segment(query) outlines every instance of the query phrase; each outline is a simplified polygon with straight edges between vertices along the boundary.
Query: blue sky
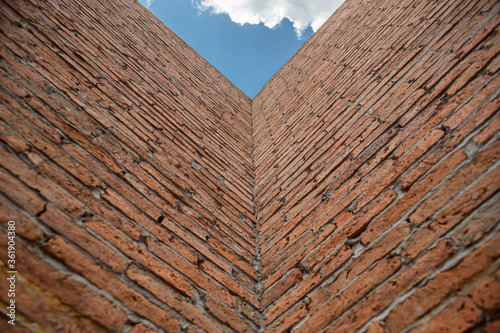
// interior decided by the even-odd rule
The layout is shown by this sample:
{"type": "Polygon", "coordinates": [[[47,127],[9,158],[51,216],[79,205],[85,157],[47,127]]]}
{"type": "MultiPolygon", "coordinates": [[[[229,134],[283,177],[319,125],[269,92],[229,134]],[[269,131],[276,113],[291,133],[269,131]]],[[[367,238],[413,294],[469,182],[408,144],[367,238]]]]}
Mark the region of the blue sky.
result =
{"type": "Polygon", "coordinates": [[[267,0],[138,0],[144,5],[157,17],[252,99],[265,84],[314,32],[312,26],[316,29],[330,16],[341,2],[337,0],[288,0],[276,2],[267,0]]]}

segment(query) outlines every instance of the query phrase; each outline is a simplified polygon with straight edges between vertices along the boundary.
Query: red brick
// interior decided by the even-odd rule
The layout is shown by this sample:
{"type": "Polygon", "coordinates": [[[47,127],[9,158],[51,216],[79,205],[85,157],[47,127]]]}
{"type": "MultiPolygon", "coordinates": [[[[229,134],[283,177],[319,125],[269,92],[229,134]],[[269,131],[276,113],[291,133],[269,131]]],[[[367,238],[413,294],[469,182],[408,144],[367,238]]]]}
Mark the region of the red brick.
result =
{"type": "Polygon", "coordinates": [[[94,176],[90,173],[83,167],[74,161],[66,155],[60,155],[52,158],[52,162],[53,161],[62,167],[68,172],[81,182],[87,187],[91,189],[94,189],[101,186],[101,182],[94,176]]]}
{"type": "MultiPolygon", "coordinates": [[[[394,257],[392,258],[383,258],[373,269],[362,275],[337,297],[333,297],[325,305],[318,307],[316,304],[316,310],[313,311],[309,305],[312,316],[298,327],[297,332],[306,332],[319,331],[343,314],[346,310],[368,294],[372,290],[394,273],[400,268],[402,264],[400,259],[394,257]]],[[[333,296],[337,292],[332,292],[333,296]]]]}
{"type": "MultiPolygon", "coordinates": [[[[78,318],[84,326],[70,330],[89,331],[94,320],[103,330],[165,331],[287,331],[317,325],[322,329],[349,332],[363,327],[371,331],[385,330],[383,309],[395,309],[386,319],[391,330],[396,312],[414,297],[428,314],[419,324],[429,323],[441,330],[436,318],[447,320],[454,315],[446,307],[459,298],[468,310],[475,306],[466,294],[488,279],[497,255],[478,255],[462,268],[465,255],[496,235],[496,171],[489,166],[498,161],[494,154],[475,165],[474,149],[485,151],[496,149],[498,98],[494,99],[498,84],[498,4],[495,0],[427,2],[398,1],[378,2],[348,0],[251,101],[137,2],[51,2],[6,0],[0,19],[2,88],[0,92],[0,124],[1,158],[0,183],[8,185],[0,197],[2,217],[18,219],[20,244],[29,244],[26,275],[44,304],[61,311],[55,319],[78,318]],[[162,322],[173,315],[183,323],[182,327],[162,322]],[[122,325],[110,327],[105,315],[122,325]],[[43,247],[57,258],[41,256],[43,247]]],[[[23,325],[50,331],[58,328],[32,309],[23,325]]],[[[422,317],[411,308],[397,316],[410,322],[422,317]]],[[[481,310],[478,329],[490,324],[493,316],[481,310]]],[[[474,299],[490,309],[490,300],[474,299]]]]}
{"type": "Polygon", "coordinates": [[[58,236],[56,236],[48,241],[44,246],[44,250],[62,262],[68,267],[82,275],[102,290],[108,293],[123,303],[128,308],[134,311],[145,318],[147,318],[168,331],[175,331],[179,325],[178,319],[168,312],[154,305],[145,297],[129,286],[125,284],[117,277],[108,272],[101,267],[89,257],[84,255],[58,236]]]}
{"type": "Polygon", "coordinates": [[[398,297],[423,280],[434,270],[451,257],[455,253],[449,244],[445,241],[441,241],[435,248],[430,250],[407,268],[403,268],[401,272],[389,280],[371,295],[367,297],[359,303],[352,309],[344,314],[342,318],[329,328],[330,330],[337,331],[351,330],[360,327],[371,318],[375,316],[390,304],[398,299],[398,297]]]}
{"type": "Polygon", "coordinates": [[[5,126],[1,124],[0,125],[0,140],[7,144],[7,145],[13,149],[15,153],[19,154],[24,152],[30,150],[30,148],[29,144],[18,136],[11,130],[5,126]]]}
{"type": "MultiPolygon", "coordinates": [[[[31,124],[28,124],[18,117],[18,115],[10,113],[3,105],[0,105],[0,114],[5,121],[8,121],[8,125],[14,130],[23,138],[29,142],[33,147],[39,150],[49,157],[55,156],[57,153],[57,149],[54,143],[59,144],[61,140],[59,133],[54,128],[47,126],[43,126],[43,123],[38,119],[33,117],[31,112],[26,112],[27,116],[32,118],[28,120],[31,124]],[[35,130],[32,126],[36,126],[40,124],[43,128],[36,128],[40,131],[35,130]]],[[[14,107],[19,110],[23,110],[25,108],[17,103],[19,102],[9,99],[9,104],[14,104],[14,107]]],[[[31,96],[26,99],[30,100],[31,96]]]]}
{"type": "Polygon", "coordinates": [[[496,320],[496,321],[489,323],[488,323],[484,329],[484,333],[496,333],[500,332],[500,320],[496,320]]]}
{"type": "Polygon", "coordinates": [[[103,243],[86,229],[84,227],[77,224],[64,214],[51,205],[47,205],[46,211],[39,217],[39,221],[46,225],[59,234],[63,235],[82,248],[87,250],[91,254],[117,272],[121,272],[126,264],[126,259],[119,253],[107,245],[103,243]]]}
{"type": "Polygon", "coordinates": [[[380,321],[376,321],[369,325],[368,329],[367,329],[366,333],[385,333],[385,331],[383,327],[381,322],[380,321]]]}
{"type": "Polygon", "coordinates": [[[479,284],[474,289],[470,294],[471,297],[478,306],[484,311],[488,313],[493,316],[493,315],[497,314],[500,308],[500,301],[498,297],[500,293],[500,275],[498,270],[494,275],[489,277],[479,284]]]}
{"type": "MultiPolygon", "coordinates": [[[[420,225],[429,216],[438,209],[472,181],[481,175],[481,173],[485,172],[490,165],[500,158],[500,140],[490,145],[475,158],[471,162],[468,166],[464,168],[441,187],[429,198],[416,209],[409,217],[410,222],[415,225],[420,225]]],[[[498,186],[500,186],[500,181],[497,177],[492,177],[491,181],[498,186]]]]}
{"type": "Polygon", "coordinates": [[[60,207],[68,213],[76,217],[80,217],[84,215],[85,211],[81,204],[76,201],[66,192],[30,167],[19,159],[18,157],[10,154],[0,147],[0,152],[4,157],[0,160],[0,164],[28,186],[39,192],[39,194],[47,200],[52,202],[60,207]]]}
{"type": "Polygon", "coordinates": [[[154,333],[155,331],[142,324],[137,324],[133,326],[131,330],[131,333],[154,333]]]}
{"type": "Polygon", "coordinates": [[[243,314],[244,315],[248,318],[252,320],[255,324],[259,326],[260,324],[260,312],[256,309],[251,306],[247,305],[246,303],[242,303],[241,306],[241,310],[243,314]]]}
{"type": "Polygon", "coordinates": [[[261,304],[262,308],[265,308],[275,300],[284,294],[285,294],[288,289],[293,286],[298,284],[302,279],[302,274],[299,269],[295,269],[288,272],[287,275],[280,280],[274,285],[272,286],[264,292],[262,297],[261,304]]]}
{"type": "Polygon", "coordinates": [[[272,305],[267,310],[266,308],[264,318],[265,322],[271,322],[290,308],[316,286],[317,286],[323,281],[326,276],[328,276],[335,271],[352,256],[352,251],[349,246],[345,245],[337,252],[332,253],[331,257],[324,261],[320,268],[318,267],[310,274],[298,284],[272,305]]]}
{"type": "Polygon", "coordinates": [[[307,315],[307,306],[302,302],[290,310],[284,315],[279,318],[270,325],[265,328],[267,332],[284,332],[289,331],[290,327],[291,327],[307,315]]]}
{"type": "MultiPolygon", "coordinates": [[[[4,332],[17,332],[12,330],[12,327],[20,326],[24,323],[34,321],[37,326],[55,331],[63,326],[66,331],[84,331],[105,332],[106,329],[89,319],[79,315],[69,307],[60,303],[50,294],[41,290],[34,285],[28,280],[18,274],[16,281],[16,288],[19,292],[16,293],[16,326],[9,325],[5,328],[4,332]],[[50,312],[50,316],[46,315],[50,312]],[[26,317],[22,319],[18,317],[26,317]]],[[[8,276],[6,268],[3,268],[0,274],[2,277],[0,280],[0,290],[5,291],[9,290],[7,278],[8,276]]],[[[2,292],[2,300],[8,305],[7,292],[2,292]]]]}
{"type": "MultiPolygon", "coordinates": [[[[16,245],[16,268],[20,275],[46,292],[56,297],[59,302],[72,308],[81,314],[100,324],[109,330],[118,330],[124,325],[127,319],[125,312],[105,297],[93,291],[90,287],[67,274],[58,270],[26,249],[19,241],[16,245]]],[[[0,240],[0,244],[3,248],[7,248],[7,236],[2,230],[0,240]]],[[[6,263],[6,251],[0,259],[6,263]]]]}
{"type": "Polygon", "coordinates": [[[254,327],[247,321],[242,318],[236,311],[229,308],[223,305],[218,303],[215,299],[208,295],[206,295],[205,298],[206,310],[220,321],[230,327],[239,332],[250,332],[254,331],[254,327]]]}
{"type": "Polygon", "coordinates": [[[191,297],[193,296],[193,286],[184,278],[180,274],[173,271],[160,262],[156,260],[136,243],[129,240],[125,236],[102,221],[89,221],[84,223],[86,226],[93,230],[120,250],[126,255],[133,259],[138,261],[154,274],[164,281],[176,290],[186,296],[191,297]]]}
{"type": "Polygon", "coordinates": [[[424,196],[429,191],[457,166],[464,161],[466,157],[461,151],[458,151],[442,162],[430,173],[416,184],[399,200],[394,208],[387,211],[375,220],[371,222],[366,231],[361,234],[361,239],[364,244],[366,244],[370,242],[391,225],[401,216],[404,214],[424,196]]]}
{"type": "Polygon", "coordinates": [[[42,230],[39,225],[35,223],[33,219],[26,215],[22,213],[19,209],[12,205],[7,201],[4,198],[0,197],[0,220],[2,225],[7,229],[8,227],[8,221],[15,221],[15,228],[16,236],[19,236],[23,238],[31,245],[33,245],[43,238],[44,234],[42,230]]]}
{"type": "MultiPolygon", "coordinates": [[[[42,212],[45,206],[45,202],[36,194],[36,192],[30,189],[21,182],[11,175],[1,170],[0,171],[0,181],[2,185],[0,191],[11,200],[18,205],[34,216],[42,212]]],[[[7,219],[13,219],[13,217],[7,217],[7,219]]]]}
{"type": "Polygon", "coordinates": [[[453,233],[452,238],[453,242],[458,245],[464,247],[464,248],[476,242],[490,232],[498,224],[500,217],[500,207],[496,204],[500,201],[500,196],[498,193],[493,196],[485,203],[474,212],[467,224],[462,225],[453,233]]]}
{"type": "Polygon", "coordinates": [[[151,203],[144,200],[139,200],[135,203],[136,207],[131,205],[122,197],[114,191],[108,188],[107,187],[101,197],[115,207],[124,214],[132,219],[137,220],[137,216],[144,213],[153,219],[157,221],[161,216],[161,212],[158,208],[154,207],[151,203]],[[143,207],[146,209],[143,211],[139,211],[137,207],[143,207]]]}
{"type": "Polygon", "coordinates": [[[483,145],[493,137],[497,131],[499,127],[500,121],[500,117],[496,116],[498,117],[493,118],[487,127],[483,129],[480,133],[473,138],[473,141],[479,144],[479,145],[483,145]]]}
{"type": "MultiPolygon", "coordinates": [[[[457,199],[454,203],[447,208],[435,218],[436,219],[418,232],[408,243],[405,253],[411,257],[415,257],[435,240],[453,228],[467,217],[478,206],[485,200],[486,200],[498,190],[500,184],[496,181],[500,175],[500,168],[496,168],[491,172],[477,182],[457,199]]],[[[477,218],[485,218],[484,222],[479,219],[478,223],[488,223],[488,217],[496,210],[492,209],[488,209],[477,218]]],[[[473,229],[474,224],[467,224],[473,229]]],[[[493,217],[494,222],[498,217],[493,217]]],[[[472,237],[479,237],[479,234],[472,237]]],[[[459,233],[457,236],[460,237],[459,233]]]]}

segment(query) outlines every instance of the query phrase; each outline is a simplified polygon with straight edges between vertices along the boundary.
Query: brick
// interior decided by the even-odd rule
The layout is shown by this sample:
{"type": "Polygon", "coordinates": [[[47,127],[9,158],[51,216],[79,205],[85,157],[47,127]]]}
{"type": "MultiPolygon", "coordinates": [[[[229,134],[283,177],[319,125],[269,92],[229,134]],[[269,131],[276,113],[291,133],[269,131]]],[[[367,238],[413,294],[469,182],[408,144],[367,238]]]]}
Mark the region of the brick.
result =
{"type": "Polygon", "coordinates": [[[230,327],[239,332],[250,332],[254,331],[253,326],[247,321],[242,318],[239,314],[227,307],[223,305],[218,303],[215,299],[208,295],[206,295],[205,298],[206,310],[220,321],[230,327]]]}
{"type": "Polygon", "coordinates": [[[402,295],[424,279],[434,270],[456,253],[446,241],[441,241],[435,248],[430,250],[408,267],[403,269],[395,276],[391,278],[382,286],[369,296],[364,299],[355,307],[343,315],[335,324],[330,327],[330,331],[342,331],[348,329],[354,329],[360,327],[371,318],[374,317],[390,304],[398,299],[399,295],[402,295]]]}
{"type": "Polygon", "coordinates": [[[147,290],[157,298],[174,310],[184,316],[189,321],[207,331],[214,330],[221,332],[226,332],[230,330],[212,319],[205,313],[187,300],[186,300],[155,278],[150,274],[133,264],[127,269],[126,273],[129,278],[147,290]]]}
{"type": "Polygon", "coordinates": [[[14,177],[6,172],[0,169],[0,181],[2,184],[1,190],[5,196],[6,196],[15,203],[23,208],[32,215],[35,216],[42,212],[45,206],[45,202],[36,194],[36,192],[30,189],[25,185],[14,177]]]}
{"type": "MultiPolygon", "coordinates": [[[[73,330],[80,331],[106,332],[105,328],[87,318],[80,316],[69,307],[62,304],[55,300],[53,296],[46,292],[42,291],[25,278],[18,275],[16,281],[16,289],[20,291],[16,293],[16,326],[9,325],[5,327],[5,332],[12,332],[12,327],[21,326],[19,322],[34,321],[38,325],[47,329],[57,330],[62,324],[64,328],[68,332],[73,330]],[[24,320],[18,317],[25,316],[24,320]],[[46,315],[50,312],[50,316],[46,315]]],[[[5,267],[2,267],[0,283],[0,290],[5,291],[9,290],[7,278],[9,276],[5,267]]],[[[6,291],[2,296],[2,301],[9,302],[6,291]]]]}
{"type": "MultiPolygon", "coordinates": [[[[183,258],[178,256],[166,247],[161,245],[150,238],[147,238],[146,243],[149,250],[154,254],[176,269],[180,271],[193,281],[196,284],[205,290],[211,290],[212,294],[220,300],[231,306],[235,306],[235,298],[222,288],[210,278],[204,275],[200,275],[200,268],[190,264],[183,258]]],[[[195,265],[199,265],[198,260],[195,265]]]]}
{"type": "Polygon", "coordinates": [[[208,238],[208,242],[211,248],[228,260],[230,262],[234,264],[240,268],[255,280],[257,280],[257,276],[253,268],[236,255],[221,245],[213,238],[208,238]]]}
{"type": "Polygon", "coordinates": [[[276,299],[280,297],[281,295],[285,294],[288,289],[293,286],[298,284],[298,282],[302,280],[302,274],[299,269],[295,269],[288,272],[286,276],[264,292],[261,302],[261,307],[265,308],[276,299]]]}
{"type": "Polygon", "coordinates": [[[430,319],[428,324],[418,327],[410,332],[465,332],[473,327],[481,321],[481,315],[478,309],[470,299],[466,298],[459,298],[438,314],[430,319]]]}
{"type": "MultiPolygon", "coordinates": [[[[28,331],[19,324],[20,319],[19,321],[19,318],[17,322],[18,324],[15,326],[14,326],[8,323],[7,320],[2,319],[0,322],[0,329],[3,331],[8,331],[14,333],[25,333],[28,331]]],[[[2,308],[5,307],[6,309],[6,305],[2,304],[2,308]]],[[[20,316],[19,314],[17,318],[21,317],[20,316]]]]}
{"type": "MultiPolygon", "coordinates": [[[[257,297],[254,292],[254,284],[249,281],[245,280],[244,276],[237,271],[235,269],[230,276],[220,270],[208,261],[201,261],[198,266],[202,271],[229,290],[229,294],[236,295],[245,301],[257,307],[260,305],[257,297]]],[[[218,298],[224,303],[234,307],[236,299],[224,292],[220,294],[214,291],[213,295],[218,298]]]]}
{"type": "MultiPolygon", "coordinates": [[[[481,179],[470,188],[451,205],[440,214],[436,218],[409,241],[405,251],[407,255],[414,257],[438,238],[453,228],[462,221],[478,207],[482,202],[486,200],[497,191],[499,183],[495,180],[500,176],[500,169],[496,168],[490,173],[481,179]]],[[[475,219],[484,217],[486,224],[488,217],[495,209],[488,209],[475,219]]],[[[468,225],[472,228],[474,224],[468,225]]],[[[481,219],[478,223],[482,223],[481,219]]]]}
{"type": "Polygon", "coordinates": [[[2,225],[6,228],[8,228],[8,221],[16,221],[16,236],[19,236],[25,239],[30,245],[34,245],[36,243],[44,237],[44,233],[40,227],[31,217],[24,214],[17,208],[2,197],[0,197],[0,220],[2,225]]]}
{"type": "MultiPolygon", "coordinates": [[[[304,332],[319,331],[334,320],[341,316],[343,312],[353,305],[395,272],[401,267],[401,259],[392,257],[394,258],[385,258],[378,263],[375,267],[366,274],[361,276],[337,297],[332,298],[324,305],[320,307],[316,307],[316,311],[310,310],[313,313],[310,318],[299,326],[297,332],[304,332]]],[[[335,295],[336,291],[331,293],[335,295]]]]}
{"type": "Polygon", "coordinates": [[[307,315],[307,306],[302,302],[297,305],[292,309],[288,311],[285,315],[281,317],[270,325],[266,327],[266,331],[271,332],[284,332],[288,331],[294,324],[298,322],[307,315]]]}
{"type": "MultiPolygon", "coordinates": [[[[116,330],[121,328],[127,320],[126,315],[123,310],[110,301],[105,297],[95,292],[88,286],[67,274],[58,270],[39,258],[30,253],[21,243],[16,243],[16,267],[23,277],[40,288],[45,292],[49,293],[61,303],[72,308],[82,315],[87,317],[103,326],[109,330],[116,330]]],[[[7,235],[2,231],[2,237],[0,237],[1,247],[6,248],[7,244],[7,235]]],[[[6,251],[0,259],[6,263],[6,251]]]]}
{"type": "MultiPolygon", "coordinates": [[[[425,219],[466,186],[474,179],[475,179],[500,157],[500,141],[489,146],[477,156],[477,158],[473,159],[470,164],[449,180],[446,184],[441,187],[428,199],[415,210],[409,217],[410,222],[415,225],[420,225],[425,219]]],[[[491,180],[495,183],[495,177],[491,180]]]]}
{"type": "MultiPolygon", "coordinates": [[[[59,144],[61,140],[59,133],[55,129],[48,126],[43,126],[43,123],[37,118],[27,120],[30,124],[25,122],[16,115],[11,113],[2,105],[0,105],[0,113],[2,117],[8,124],[14,130],[23,138],[31,144],[34,148],[38,149],[47,156],[51,157],[57,155],[57,149],[54,144],[59,144]],[[42,125],[41,128],[34,128],[29,125],[38,125],[42,125]],[[8,119],[12,117],[13,119],[8,119]]],[[[23,110],[24,107],[9,99],[9,102],[15,105],[16,109],[23,110]]],[[[26,99],[30,100],[31,96],[26,99]]],[[[26,114],[30,115],[32,114],[28,113],[26,114]]]]}
{"type": "Polygon", "coordinates": [[[500,302],[497,296],[500,290],[499,272],[497,271],[494,275],[489,277],[479,284],[474,289],[470,294],[471,297],[478,306],[483,310],[492,315],[496,314],[500,308],[500,302]]]}
{"type": "Polygon", "coordinates": [[[59,1],[55,2],[5,0],[0,27],[2,81],[0,91],[0,184],[0,218],[16,219],[26,267],[26,303],[18,324],[47,331],[60,329],[57,320],[73,331],[158,331],[355,331],[362,327],[370,332],[399,331],[416,321],[431,330],[445,330],[447,321],[457,322],[462,330],[494,329],[494,300],[479,297],[496,268],[498,244],[484,245],[497,237],[496,180],[498,121],[498,4],[495,0],[423,2],[405,0],[384,2],[346,1],[303,47],[278,71],[252,101],[137,2],[59,1]],[[36,313],[36,302],[59,313],[36,313]]]}
{"type": "Polygon", "coordinates": [[[155,332],[155,331],[142,324],[136,324],[132,327],[131,332],[134,333],[151,333],[155,332]]]}
{"type": "Polygon", "coordinates": [[[306,276],[302,281],[289,291],[266,310],[264,316],[265,322],[271,322],[284,313],[287,309],[291,307],[316,286],[320,285],[324,278],[334,272],[351,257],[352,251],[349,246],[345,245],[337,252],[332,253],[331,257],[324,261],[320,268],[315,269],[312,273],[306,276]]]}
{"type": "MultiPolygon", "coordinates": [[[[101,197],[115,207],[124,214],[129,217],[135,220],[138,215],[142,215],[143,213],[142,211],[138,211],[136,207],[134,207],[128,203],[125,199],[112,190],[107,187],[101,197]]],[[[143,212],[145,213],[153,219],[158,220],[161,216],[161,211],[150,203],[143,200],[138,200],[138,203],[135,204],[139,206],[143,204],[147,210],[143,212]]]]}
{"type": "Polygon", "coordinates": [[[368,328],[366,332],[369,333],[385,333],[385,331],[383,327],[381,322],[380,321],[376,321],[372,323],[371,323],[368,328]]]}
{"type": "Polygon", "coordinates": [[[2,124],[0,124],[0,141],[2,141],[5,143],[14,150],[15,153],[19,154],[24,152],[30,150],[30,145],[24,140],[18,136],[11,130],[7,127],[2,124]]]}
{"type": "Polygon", "coordinates": [[[411,188],[397,203],[394,209],[386,211],[385,213],[370,224],[366,231],[361,234],[361,239],[363,244],[367,244],[379,235],[384,230],[388,227],[400,216],[404,214],[415,204],[429,191],[457,166],[461,164],[465,160],[466,156],[462,151],[458,151],[442,162],[430,173],[411,188]]]}
{"type": "Polygon", "coordinates": [[[485,236],[498,224],[500,214],[500,210],[497,204],[500,196],[498,193],[491,197],[488,201],[484,203],[475,211],[471,215],[466,224],[459,226],[455,232],[453,232],[452,239],[454,243],[462,247],[466,247],[469,246],[485,236]]]}
{"type": "Polygon", "coordinates": [[[83,167],[65,155],[60,155],[52,158],[52,162],[53,161],[62,167],[74,177],[84,184],[87,188],[94,189],[101,186],[101,182],[94,176],[90,173],[83,167]]]}
{"type": "Polygon", "coordinates": [[[132,242],[123,235],[102,221],[89,221],[84,224],[86,226],[93,230],[120,250],[126,255],[142,264],[153,273],[176,290],[182,294],[189,297],[193,297],[193,287],[188,281],[179,274],[173,271],[160,262],[156,260],[148,253],[140,248],[136,243],[132,242]]]}
{"type": "Polygon", "coordinates": [[[247,305],[246,303],[242,303],[241,306],[241,310],[243,315],[252,320],[256,325],[260,325],[260,315],[259,311],[251,306],[247,305]]]}
{"type": "Polygon", "coordinates": [[[497,320],[490,323],[488,323],[484,329],[484,332],[487,333],[495,333],[500,331],[500,320],[497,320]]]}
{"type": "Polygon", "coordinates": [[[71,219],[51,205],[47,205],[45,212],[39,217],[39,221],[61,235],[63,235],[82,248],[87,250],[91,254],[117,272],[121,272],[126,264],[126,260],[123,255],[102,242],[82,226],[77,224],[71,219]]]}
{"type": "Polygon", "coordinates": [[[0,151],[4,157],[0,163],[3,167],[9,171],[24,183],[38,192],[45,199],[54,203],[70,214],[74,215],[76,217],[80,217],[84,215],[85,211],[81,204],[68,195],[67,193],[36,171],[24,163],[16,156],[9,154],[1,147],[0,151]]]}
{"type": "Polygon", "coordinates": [[[169,331],[175,331],[179,325],[178,319],[171,314],[154,305],[142,295],[132,288],[120,281],[118,277],[113,275],[102,268],[90,258],[86,256],[77,250],[58,236],[56,236],[48,241],[44,246],[44,250],[62,262],[68,267],[81,274],[102,290],[107,292],[120,301],[128,308],[134,311],[138,314],[152,321],[161,327],[169,331]]]}

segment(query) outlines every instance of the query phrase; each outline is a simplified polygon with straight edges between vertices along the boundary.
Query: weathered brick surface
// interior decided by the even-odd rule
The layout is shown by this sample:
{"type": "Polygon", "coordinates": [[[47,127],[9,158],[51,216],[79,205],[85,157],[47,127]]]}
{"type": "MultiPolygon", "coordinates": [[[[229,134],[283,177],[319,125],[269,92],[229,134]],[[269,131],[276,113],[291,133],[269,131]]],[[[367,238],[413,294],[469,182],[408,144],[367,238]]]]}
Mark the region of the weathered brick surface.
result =
{"type": "Polygon", "coordinates": [[[13,328],[1,317],[1,331],[129,332],[435,332],[498,331],[499,307],[499,170],[500,4],[496,0],[466,1],[381,1],[347,0],[262,89],[252,101],[134,0],[54,0],[2,0],[0,15],[0,243],[0,312],[6,313],[7,296],[6,235],[9,220],[17,221],[17,325],[13,328]]]}

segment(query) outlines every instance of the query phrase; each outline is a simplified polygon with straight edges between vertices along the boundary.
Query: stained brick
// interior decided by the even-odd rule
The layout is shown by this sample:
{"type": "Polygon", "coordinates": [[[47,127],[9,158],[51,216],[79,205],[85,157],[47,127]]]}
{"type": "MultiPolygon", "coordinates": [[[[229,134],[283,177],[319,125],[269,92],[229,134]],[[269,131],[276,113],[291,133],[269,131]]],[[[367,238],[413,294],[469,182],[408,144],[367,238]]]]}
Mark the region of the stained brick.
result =
{"type": "Polygon", "coordinates": [[[233,310],[223,305],[218,303],[215,299],[208,295],[206,297],[206,310],[220,321],[239,332],[250,332],[254,330],[253,326],[249,322],[242,319],[242,317],[233,310]]]}
{"type": "Polygon", "coordinates": [[[175,289],[185,295],[191,297],[193,296],[193,288],[190,283],[183,278],[180,274],[173,271],[152,257],[152,255],[140,248],[138,244],[130,242],[126,237],[102,221],[90,221],[85,223],[85,225],[99,234],[113,245],[122,251],[126,255],[139,262],[154,273],[156,275],[175,289]]]}

